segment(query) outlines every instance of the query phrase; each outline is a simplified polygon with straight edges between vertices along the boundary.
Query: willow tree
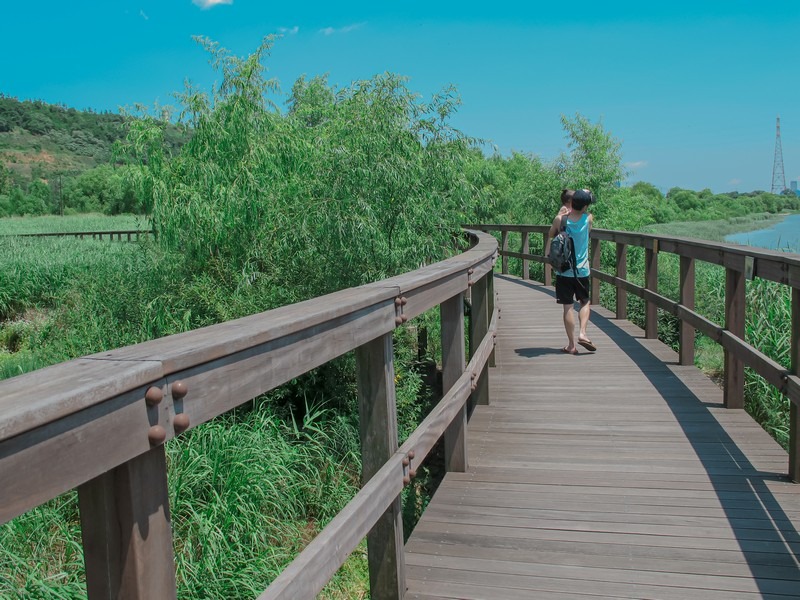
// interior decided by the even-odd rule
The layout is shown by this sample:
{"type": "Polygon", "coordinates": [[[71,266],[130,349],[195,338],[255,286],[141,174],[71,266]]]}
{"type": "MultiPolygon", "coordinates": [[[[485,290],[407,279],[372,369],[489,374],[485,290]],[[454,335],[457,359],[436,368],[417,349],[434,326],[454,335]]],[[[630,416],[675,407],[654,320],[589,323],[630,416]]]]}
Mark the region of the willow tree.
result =
{"type": "Polygon", "coordinates": [[[387,73],[336,90],[323,78],[299,79],[288,98],[282,96],[277,81],[266,78],[264,62],[275,40],[268,36],[254,53],[245,58],[236,57],[206,39],[198,40],[211,54],[211,65],[221,74],[221,84],[207,95],[190,87],[182,96],[182,115],[190,121],[194,136],[172,159],[158,149],[160,130],[155,121],[142,121],[132,132],[130,145],[147,166],[144,187],[151,201],[154,224],[160,243],[185,255],[194,272],[214,271],[237,285],[267,284],[273,297],[269,304],[289,302],[409,270],[443,257],[452,247],[452,237],[464,217],[469,190],[462,168],[471,142],[448,124],[459,102],[455,92],[448,88],[426,103],[408,88],[405,78],[387,73]],[[285,114],[278,106],[282,98],[290,108],[285,114]]]}

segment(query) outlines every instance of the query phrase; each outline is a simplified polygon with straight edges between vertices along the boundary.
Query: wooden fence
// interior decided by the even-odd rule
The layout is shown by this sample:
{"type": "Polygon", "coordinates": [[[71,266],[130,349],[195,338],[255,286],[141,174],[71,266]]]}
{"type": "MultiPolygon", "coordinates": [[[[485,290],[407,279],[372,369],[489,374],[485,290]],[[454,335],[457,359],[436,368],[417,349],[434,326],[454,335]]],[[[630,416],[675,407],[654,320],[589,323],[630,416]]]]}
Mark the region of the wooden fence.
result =
{"type": "Polygon", "coordinates": [[[356,354],[364,487],[260,597],[293,600],[314,597],[366,536],[372,598],[402,598],[405,588],[400,493],[440,437],[444,436],[446,469],[462,472],[466,467],[466,422],[470,405],[488,403],[488,381],[485,366],[492,358],[496,318],[492,277],[498,246],[493,236],[472,232],[472,248],[458,256],[403,275],[222,324],[77,359],[0,382],[0,524],[75,487],[78,492],[88,594],[90,598],[168,599],[176,597],[176,587],[164,442],[351,350],[356,354]],[[396,327],[439,305],[441,315],[444,397],[400,448],[397,440],[392,334],[396,327]],[[471,298],[469,361],[465,366],[464,304],[467,294],[471,298]]]}
{"type": "MultiPolygon", "coordinates": [[[[790,399],[790,422],[788,476],[793,482],[800,482],[800,358],[800,255],[730,244],[700,241],[695,239],[593,229],[590,238],[590,257],[592,273],[591,299],[599,299],[600,283],[604,282],[616,287],[616,316],[621,319],[627,318],[627,293],[633,294],[645,300],[645,337],[657,338],[657,310],[661,309],[677,317],[680,322],[679,339],[679,360],[681,365],[694,364],[695,331],[700,331],[724,348],[724,405],[729,408],[742,408],[744,404],[744,366],[749,367],[790,399]],[[790,370],[785,368],[745,341],[745,281],[757,277],[791,287],[791,322],[784,325],[791,328],[790,347],[790,370]],[[695,264],[697,260],[724,267],[726,273],[725,296],[725,324],[719,325],[695,312],[695,264]],[[680,299],[676,302],[658,293],[658,256],[665,252],[680,256],[680,299]],[[644,288],[627,281],[627,250],[630,246],[644,248],[644,288]],[[601,242],[615,243],[615,271],[614,275],[601,271],[601,242]]],[[[544,256],[529,254],[530,234],[542,235],[542,248],[547,248],[550,226],[502,225],[469,225],[471,229],[500,233],[501,272],[508,273],[508,257],[522,259],[522,277],[529,278],[529,261],[544,263],[545,285],[552,285],[552,271],[544,256]],[[509,232],[521,233],[521,252],[509,251],[509,232]]]]}
{"type": "Polygon", "coordinates": [[[8,234],[8,236],[21,237],[74,237],[78,239],[91,239],[102,240],[106,238],[110,241],[114,241],[115,237],[117,241],[124,241],[123,238],[128,242],[140,239],[140,236],[148,236],[153,235],[153,231],[149,230],[116,230],[112,231],[88,231],[66,232],[33,233],[27,234],[8,234]]]}

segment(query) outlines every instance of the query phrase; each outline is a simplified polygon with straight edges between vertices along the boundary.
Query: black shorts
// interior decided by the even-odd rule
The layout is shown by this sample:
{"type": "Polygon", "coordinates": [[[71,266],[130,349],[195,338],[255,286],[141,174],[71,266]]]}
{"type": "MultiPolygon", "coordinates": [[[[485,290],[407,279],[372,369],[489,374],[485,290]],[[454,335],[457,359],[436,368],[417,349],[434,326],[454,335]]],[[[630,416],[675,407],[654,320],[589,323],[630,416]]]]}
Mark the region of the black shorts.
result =
{"type": "Polygon", "coordinates": [[[584,305],[589,299],[589,292],[590,288],[589,277],[580,277],[576,278],[557,275],[555,287],[557,303],[570,305],[574,303],[576,299],[584,305]]]}

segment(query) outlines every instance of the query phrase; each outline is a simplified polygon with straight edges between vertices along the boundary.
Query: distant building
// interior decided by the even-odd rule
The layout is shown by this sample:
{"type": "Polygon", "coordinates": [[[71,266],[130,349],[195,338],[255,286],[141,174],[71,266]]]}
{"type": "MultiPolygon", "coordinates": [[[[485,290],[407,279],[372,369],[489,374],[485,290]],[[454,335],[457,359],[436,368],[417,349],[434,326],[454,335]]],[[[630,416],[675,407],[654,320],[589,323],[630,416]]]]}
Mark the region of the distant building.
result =
{"type": "Polygon", "coordinates": [[[796,195],[800,196],[800,190],[798,190],[798,182],[795,180],[791,181],[790,182],[790,188],[796,195]]]}

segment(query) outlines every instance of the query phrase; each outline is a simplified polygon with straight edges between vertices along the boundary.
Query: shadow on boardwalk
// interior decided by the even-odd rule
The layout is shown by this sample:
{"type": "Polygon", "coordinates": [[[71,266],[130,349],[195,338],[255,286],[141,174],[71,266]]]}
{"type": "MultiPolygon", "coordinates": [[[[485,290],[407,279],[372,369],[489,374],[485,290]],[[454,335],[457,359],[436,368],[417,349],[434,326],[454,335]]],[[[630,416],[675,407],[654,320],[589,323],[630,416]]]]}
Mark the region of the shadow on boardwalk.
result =
{"type": "MultiPolygon", "coordinates": [[[[670,409],[703,467],[759,590],[767,597],[787,594],[787,580],[797,582],[790,597],[800,597],[800,534],[773,491],[787,484],[786,473],[759,469],[732,439],[726,427],[726,410],[720,400],[699,397],[682,379],[682,374],[695,368],[678,366],[675,356],[669,361],[663,360],[665,354],[663,344],[658,355],[647,346],[656,347],[656,341],[644,340],[641,330],[639,336],[631,335],[632,326],[626,321],[618,321],[607,311],[600,309],[592,312],[591,324],[602,332],[637,366],[670,409]],[[687,399],[705,407],[705,411],[686,411],[687,399]]],[[[535,358],[561,351],[557,348],[520,348],[517,352],[521,357],[535,358]]],[[[553,290],[537,283],[503,277],[506,281],[555,297],[553,290]]],[[[578,357],[590,358],[591,354],[582,354],[578,357]]],[[[737,427],[732,421],[730,427],[737,427]]]]}

